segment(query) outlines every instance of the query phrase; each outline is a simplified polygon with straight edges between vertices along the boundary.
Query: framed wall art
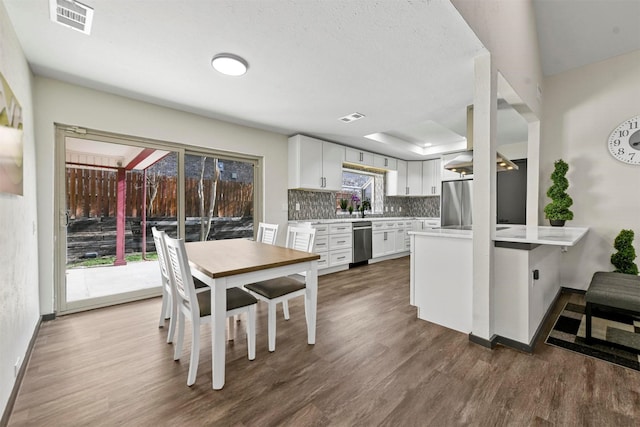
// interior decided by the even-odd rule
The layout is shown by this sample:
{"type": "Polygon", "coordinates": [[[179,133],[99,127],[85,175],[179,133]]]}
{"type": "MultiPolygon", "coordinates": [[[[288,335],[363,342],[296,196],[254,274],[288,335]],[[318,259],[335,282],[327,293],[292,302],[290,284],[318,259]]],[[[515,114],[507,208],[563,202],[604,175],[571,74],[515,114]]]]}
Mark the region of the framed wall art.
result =
{"type": "Polygon", "coordinates": [[[0,193],[7,193],[19,195],[23,195],[23,127],[22,108],[9,86],[1,72],[0,74],[0,193]]]}

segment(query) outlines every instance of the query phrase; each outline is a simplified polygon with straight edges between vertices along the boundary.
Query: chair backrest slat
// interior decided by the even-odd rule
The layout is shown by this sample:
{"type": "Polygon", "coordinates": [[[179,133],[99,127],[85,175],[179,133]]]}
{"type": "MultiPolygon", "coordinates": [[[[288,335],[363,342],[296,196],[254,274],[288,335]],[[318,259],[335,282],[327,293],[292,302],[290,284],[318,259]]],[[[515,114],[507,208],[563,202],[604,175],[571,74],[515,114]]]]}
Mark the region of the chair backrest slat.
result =
{"type": "Polygon", "coordinates": [[[302,227],[294,227],[290,226],[288,229],[286,247],[306,252],[312,252],[314,243],[316,229],[312,228],[302,227]]]}
{"type": "Polygon", "coordinates": [[[278,225],[276,224],[272,224],[264,223],[260,222],[259,224],[257,236],[256,241],[268,244],[275,245],[277,237],[278,225]]]}
{"type": "Polygon", "coordinates": [[[191,274],[183,239],[173,239],[165,235],[165,241],[170,269],[171,276],[173,280],[174,287],[178,295],[184,304],[188,304],[194,313],[199,313],[198,303],[196,295],[194,282],[191,274]]]}
{"type": "Polygon", "coordinates": [[[167,267],[167,262],[165,253],[166,249],[164,241],[164,231],[159,231],[156,227],[152,227],[152,232],[158,258],[158,260],[163,278],[168,281],[170,280],[169,273],[167,267]]]}

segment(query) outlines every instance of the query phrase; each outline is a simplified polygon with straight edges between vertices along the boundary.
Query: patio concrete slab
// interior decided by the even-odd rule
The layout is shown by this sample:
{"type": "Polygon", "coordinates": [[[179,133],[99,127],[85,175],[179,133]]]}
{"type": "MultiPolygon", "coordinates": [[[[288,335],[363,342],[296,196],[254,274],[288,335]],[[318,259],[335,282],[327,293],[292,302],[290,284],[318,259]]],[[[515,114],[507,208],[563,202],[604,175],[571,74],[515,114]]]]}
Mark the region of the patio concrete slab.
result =
{"type": "Polygon", "coordinates": [[[122,266],[103,266],[74,268],[66,270],[67,286],[67,301],[74,301],[117,294],[144,289],[152,288],[161,286],[158,261],[148,261],[132,262],[122,266]]]}

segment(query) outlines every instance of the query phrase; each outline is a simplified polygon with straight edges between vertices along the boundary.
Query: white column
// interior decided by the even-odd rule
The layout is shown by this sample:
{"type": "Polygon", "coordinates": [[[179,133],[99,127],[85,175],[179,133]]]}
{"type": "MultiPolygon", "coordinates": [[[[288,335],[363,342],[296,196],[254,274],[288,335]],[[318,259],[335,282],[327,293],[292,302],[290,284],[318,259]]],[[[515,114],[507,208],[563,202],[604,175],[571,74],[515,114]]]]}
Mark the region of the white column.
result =
{"type": "Polygon", "coordinates": [[[492,287],[494,280],[494,254],[492,237],[495,233],[496,219],[496,138],[497,116],[497,73],[492,63],[491,55],[488,53],[475,58],[474,111],[473,121],[474,155],[473,225],[473,306],[472,335],[485,340],[490,340],[493,334],[492,309],[492,287]]]}
{"type": "Polygon", "coordinates": [[[539,169],[540,147],[540,121],[528,122],[528,137],[527,170],[527,193],[526,222],[527,226],[537,227],[539,224],[539,213],[538,209],[539,203],[539,169]]]}

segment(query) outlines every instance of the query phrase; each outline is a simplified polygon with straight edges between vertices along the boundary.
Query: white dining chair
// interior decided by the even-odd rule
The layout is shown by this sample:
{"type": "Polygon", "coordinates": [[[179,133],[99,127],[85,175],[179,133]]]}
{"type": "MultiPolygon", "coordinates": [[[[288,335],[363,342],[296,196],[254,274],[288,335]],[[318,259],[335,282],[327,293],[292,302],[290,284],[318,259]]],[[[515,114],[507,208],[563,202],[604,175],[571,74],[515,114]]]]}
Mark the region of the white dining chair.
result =
{"type": "MultiPolygon", "coordinates": [[[[268,347],[270,352],[275,351],[276,328],[276,307],[277,303],[282,302],[285,319],[289,320],[288,300],[297,297],[305,295],[306,289],[305,283],[290,277],[279,277],[281,278],[272,279],[251,284],[245,285],[245,289],[258,299],[268,304],[268,347]]],[[[289,227],[287,233],[286,247],[306,252],[312,252],[316,231],[314,228],[298,227],[289,227]]],[[[305,303],[305,311],[308,310],[305,303]]]]}
{"type": "Polygon", "coordinates": [[[277,237],[278,228],[278,224],[272,224],[260,222],[258,228],[256,240],[258,242],[275,245],[277,237]]]}
{"type": "MultiPolygon", "coordinates": [[[[186,317],[191,321],[192,329],[192,341],[187,386],[195,384],[199,359],[200,345],[200,325],[212,322],[210,289],[204,292],[196,292],[187,257],[183,239],[175,239],[165,236],[169,271],[175,291],[175,297],[178,307],[177,323],[178,335],[174,353],[174,360],[179,360],[182,353],[186,317]]],[[[247,337],[248,356],[249,360],[255,360],[256,322],[256,313],[257,299],[247,292],[237,287],[233,287],[226,290],[227,318],[243,313],[247,313],[246,333],[247,337]]]]}
{"type": "Polygon", "coordinates": [[[160,270],[162,291],[162,304],[159,323],[159,327],[163,328],[167,319],[170,319],[169,330],[167,336],[167,343],[172,343],[175,331],[175,322],[177,311],[177,305],[173,303],[174,299],[172,297],[173,293],[169,273],[167,268],[166,249],[163,235],[165,231],[159,231],[156,227],[152,227],[152,232],[155,245],[160,270]]]}

